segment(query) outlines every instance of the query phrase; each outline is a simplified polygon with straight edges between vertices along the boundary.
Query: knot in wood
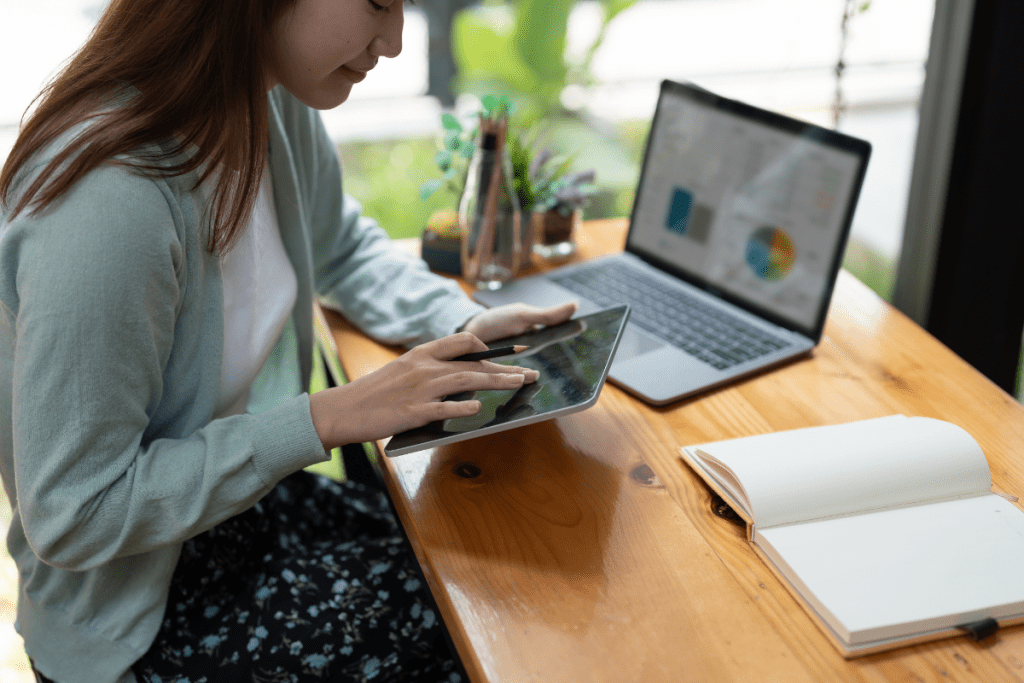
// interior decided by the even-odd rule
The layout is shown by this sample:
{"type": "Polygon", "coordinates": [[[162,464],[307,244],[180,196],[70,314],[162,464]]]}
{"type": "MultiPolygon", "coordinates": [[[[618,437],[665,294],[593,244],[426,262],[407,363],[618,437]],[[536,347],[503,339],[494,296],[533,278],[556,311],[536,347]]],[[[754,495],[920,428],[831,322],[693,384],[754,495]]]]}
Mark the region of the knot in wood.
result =
{"type": "Polygon", "coordinates": [[[457,476],[464,478],[475,478],[481,475],[482,471],[480,467],[473,463],[469,462],[461,462],[454,466],[453,471],[457,476]]]}
{"type": "Polygon", "coordinates": [[[644,486],[659,487],[661,483],[654,471],[646,464],[639,464],[632,468],[630,472],[630,477],[636,482],[644,486]]]}

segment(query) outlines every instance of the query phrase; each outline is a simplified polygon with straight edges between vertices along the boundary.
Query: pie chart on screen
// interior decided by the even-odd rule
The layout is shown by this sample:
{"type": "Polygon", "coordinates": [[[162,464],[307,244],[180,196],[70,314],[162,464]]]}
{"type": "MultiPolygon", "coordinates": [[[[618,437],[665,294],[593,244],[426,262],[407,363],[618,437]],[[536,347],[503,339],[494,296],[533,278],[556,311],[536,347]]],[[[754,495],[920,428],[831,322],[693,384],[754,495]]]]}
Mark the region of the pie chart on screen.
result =
{"type": "Polygon", "coordinates": [[[755,274],[761,279],[775,281],[783,279],[790,271],[796,259],[796,251],[794,243],[787,233],[779,228],[771,226],[763,226],[756,229],[751,235],[746,244],[746,261],[755,274]]]}

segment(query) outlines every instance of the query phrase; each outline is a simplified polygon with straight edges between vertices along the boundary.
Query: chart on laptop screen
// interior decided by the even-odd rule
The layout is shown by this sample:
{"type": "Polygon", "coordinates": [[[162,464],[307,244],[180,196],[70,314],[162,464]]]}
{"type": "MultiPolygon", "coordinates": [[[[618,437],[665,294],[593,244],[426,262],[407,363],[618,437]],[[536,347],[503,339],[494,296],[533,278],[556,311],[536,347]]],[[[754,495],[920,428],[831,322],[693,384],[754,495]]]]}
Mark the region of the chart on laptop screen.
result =
{"type": "Polygon", "coordinates": [[[860,161],[857,156],[804,137],[679,98],[666,97],[660,102],[633,220],[630,243],[676,265],[720,289],[738,296],[803,326],[813,325],[827,287],[834,252],[842,236],[846,210],[860,161]]]}

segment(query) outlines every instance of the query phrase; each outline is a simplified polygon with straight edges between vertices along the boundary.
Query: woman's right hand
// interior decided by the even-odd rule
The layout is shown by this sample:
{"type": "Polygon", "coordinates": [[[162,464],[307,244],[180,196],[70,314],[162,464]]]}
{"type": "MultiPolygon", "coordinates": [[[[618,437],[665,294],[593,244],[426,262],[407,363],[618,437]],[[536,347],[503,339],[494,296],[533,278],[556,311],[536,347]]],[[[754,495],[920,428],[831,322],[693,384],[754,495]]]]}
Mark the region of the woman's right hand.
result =
{"type": "Polygon", "coordinates": [[[449,359],[468,353],[487,350],[487,346],[470,332],[462,332],[417,346],[375,372],[345,385],[321,391],[310,396],[311,416],[318,435],[326,450],[345,444],[378,440],[434,421],[476,415],[482,407],[478,400],[443,401],[443,397],[467,391],[515,389],[538,378],[539,373],[532,369],[506,366],[486,361],[453,361],[449,359]]]}

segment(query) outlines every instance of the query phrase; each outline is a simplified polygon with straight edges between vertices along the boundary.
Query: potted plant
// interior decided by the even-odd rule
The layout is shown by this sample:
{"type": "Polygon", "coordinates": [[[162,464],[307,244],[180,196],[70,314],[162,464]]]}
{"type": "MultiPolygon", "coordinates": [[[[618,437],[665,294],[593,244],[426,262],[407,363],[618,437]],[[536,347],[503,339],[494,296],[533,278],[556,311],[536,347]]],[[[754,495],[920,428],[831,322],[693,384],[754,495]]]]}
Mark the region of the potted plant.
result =
{"type": "MultiPolygon", "coordinates": [[[[525,219],[521,245],[525,254],[536,253],[545,258],[563,257],[573,253],[575,246],[572,237],[573,227],[580,219],[580,212],[596,191],[594,170],[571,172],[573,159],[555,156],[548,148],[539,146],[536,126],[524,130],[514,124],[507,137],[508,151],[513,170],[513,184],[525,219]]],[[[427,180],[421,187],[421,197],[425,199],[445,188],[456,200],[463,195],[469,162],[476,151],[476,138],[480,128],[464,126],[453,113],[442,114],[443,134],[435,160],[442,177],[427,180]]],[[[435,212],[424,234],[424,257],[436,271],[453,272],[448,255],[459,252],[457,214],[453,209],[435,212]]],[[[506,97],[485,96],[482,101],[482,111],[473,119],[492,119],[512,109],[506,97]]]]}
{"type": "Polygon", "coordinates": [[[594,183],[596,173],[592,170],[571,172],[572,158],[555,157],[549,149],[543,148],[535,154],[531,154],[529,146],[520,141],[511,147],[515,174],[520,184],[517,188],[523,207],[529,206],[532,213],[532,251],[544,258],[563,258],[572,254],[576,248],[572,237],[575,226],[581,218],[581,212],[597,189],[594,183]]]}

